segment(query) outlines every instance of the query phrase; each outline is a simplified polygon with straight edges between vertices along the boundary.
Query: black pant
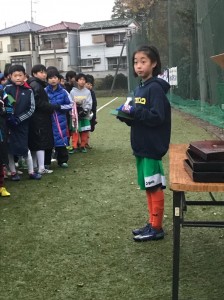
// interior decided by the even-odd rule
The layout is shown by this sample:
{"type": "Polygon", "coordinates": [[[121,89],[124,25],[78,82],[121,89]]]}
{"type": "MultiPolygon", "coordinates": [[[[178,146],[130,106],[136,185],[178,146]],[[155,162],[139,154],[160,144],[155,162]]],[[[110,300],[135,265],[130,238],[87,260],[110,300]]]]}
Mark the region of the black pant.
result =
{"type": "Polygon", "coordinates": [[[57,154],[57,159],[58,165],[61,165],[63,163],[67,163],[67,162],[69,158],[68,154],[68,150],[67,150],[66,146],[62,146],[64,147],[55,147],[55,150],[57,154]]]}
{"type": "Polygon", "coordinates": [[[52,151],[52,149],[46,149],[45,152],[45,160],[44,164],[49,166],[50,165],[51,165],[52,151]]]}

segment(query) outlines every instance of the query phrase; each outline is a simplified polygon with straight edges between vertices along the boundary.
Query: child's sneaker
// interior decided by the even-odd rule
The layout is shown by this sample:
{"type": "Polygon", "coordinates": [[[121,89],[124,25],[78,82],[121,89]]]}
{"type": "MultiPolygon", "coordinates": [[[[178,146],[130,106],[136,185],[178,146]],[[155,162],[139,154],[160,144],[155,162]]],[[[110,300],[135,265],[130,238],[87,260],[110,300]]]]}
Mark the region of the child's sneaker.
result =
{"type": "Polygon", "coordinates": [[[40,180],[42,176],[40,175],[42,174],[36,173],[32,173],[30,174],[29,175],[30,180],[31,179],[40,180]]]}
{"type": "Polygon", "coordinates": [[[87,149],[85,147],[81,147],[81,152],[83,153],[87,153],[87,149]]]}
{"type": "Polygon", "coordinates": [[[79,148],[73,148],[69,150],[69,154],[73,154],[79,152],[78,149],[79,148]]]}
{"type": "Polygon", "coordinates": [[[3,198],[4,197],[10,196],[10,193],[7,191],[5,187],[1,187],[0,190],[0,194],[3,198]]]}
{"type": "Polygon", "coordinates": [[[133,235],[135,235],[136,236],[141,234],[148,229],[151,228],[151,224],[147,223],[145,227],[144,225],[144,227],[132,230],[133,235]]]}
{"type": "Polygon", "coordinates": [[[68,146],[65,148],[69,151],[73,149],[73,146],[68,146]]]}
{"type": "Polygon", "coordinates": [[[151,227],[148,227],[140,234],[133,237],[133,238],[136,242],[147,241],[155,240],[159,240],[164,238],[164,233],[163,229],[157,230],[151,227]]]}
{"type": "Polygon", "coordinates": [[[14,181],[20,181],[20,176],[16,173],[11,173],[11,180],[14,181]]]}
{"type": "Polygon", "coordinates": [[[38,172],[38,173],[42,175],[43,174],[49,174],[53,173],[53,170],[46,169],[42,169],[42,170],[38,172]]]}
{"type": "Polygon", "coordinates": [[[60,167],[64,168],[68,168],[68,164],[67,163],[63,163],[59,165],[60,167]]]}

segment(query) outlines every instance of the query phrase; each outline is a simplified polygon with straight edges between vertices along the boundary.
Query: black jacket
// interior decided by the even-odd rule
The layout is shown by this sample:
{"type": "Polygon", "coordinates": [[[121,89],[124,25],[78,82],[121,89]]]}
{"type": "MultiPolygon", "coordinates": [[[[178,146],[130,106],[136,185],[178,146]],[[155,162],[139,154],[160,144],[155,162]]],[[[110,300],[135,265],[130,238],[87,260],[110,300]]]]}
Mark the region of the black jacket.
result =
{"type": "Polygon", "coordinates": [[[48,149],[52,149],[54,144],[52,127],[52,123],[51,116],[54,111],[54,108],[49,102],[47,94],[44,89],[46,86],[45,82],[35,77],[28,78],[28,82],[32,89],[34,93],[35,103],[35,111],[33,115],[30,120],[29,135],[29,149],[32,151],[44,150],[48,149]]]}
{"type": "Polygon", "coordinates": [[[14,99],[11,104],[13,111],[14,117],[18,118],[20,122],[16,127],[10,127],[8,141],[8,148],[9,154],[19,156],[27,156],[28,150],[28,137],[29,123],[30,119],[33,114],[35,109],[35,105],[34,96],[33,92],[29,85],[26,82],[22,85],[16,85],[13,83],[9,84],[4,87],[4,90],[8,96],[9,105],[11,101],[9,98],[10,95],[14,99]]]}
{"type": "Polygon", "coordinates": [[[167,152],[169,147],[171,131],[171,107],[166,95],[170,87],[169,83],[168,83],[162,79],[156,78],[151,78],[137,87],[134,92],[135,106],[134,119],[131,123],[131,143],[134,155],[144,157],[155,159],[161,159],[167,152]]]}

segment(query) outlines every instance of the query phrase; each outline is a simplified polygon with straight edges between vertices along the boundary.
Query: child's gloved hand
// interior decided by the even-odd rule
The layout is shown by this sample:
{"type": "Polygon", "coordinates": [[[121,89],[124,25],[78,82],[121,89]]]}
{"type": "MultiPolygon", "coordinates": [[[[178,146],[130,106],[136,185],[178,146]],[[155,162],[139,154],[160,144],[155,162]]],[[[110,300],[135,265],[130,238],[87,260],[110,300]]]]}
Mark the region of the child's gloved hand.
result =
{"type": "Polygon", "coordinates": [[[83,109],[81,106],[78,111],[78,115],[80,118],[84,118],[88,115],[88,111],[83,109]]]}
{"type": "Polygon", "coordinates": [[[15,115],[12,115],[8,117],[7,122],[10,128],[11,126],[11,128],[14,127],[18,126],[21,122],[19,118],[14,116],[15,115]]]}

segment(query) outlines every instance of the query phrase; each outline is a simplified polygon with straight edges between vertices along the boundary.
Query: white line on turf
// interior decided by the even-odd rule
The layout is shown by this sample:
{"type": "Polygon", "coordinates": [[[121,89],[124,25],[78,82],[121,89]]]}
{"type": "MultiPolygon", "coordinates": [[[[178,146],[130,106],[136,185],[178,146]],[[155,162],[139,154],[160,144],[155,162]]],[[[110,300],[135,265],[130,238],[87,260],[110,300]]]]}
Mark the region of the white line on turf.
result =
{"type": "Polygon", "coordinates": [[[97,109],[97,113],[99,111],[114,101],[118,99],[118,97],[116,97],[104,105],[97,109]]]}

